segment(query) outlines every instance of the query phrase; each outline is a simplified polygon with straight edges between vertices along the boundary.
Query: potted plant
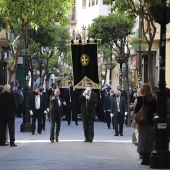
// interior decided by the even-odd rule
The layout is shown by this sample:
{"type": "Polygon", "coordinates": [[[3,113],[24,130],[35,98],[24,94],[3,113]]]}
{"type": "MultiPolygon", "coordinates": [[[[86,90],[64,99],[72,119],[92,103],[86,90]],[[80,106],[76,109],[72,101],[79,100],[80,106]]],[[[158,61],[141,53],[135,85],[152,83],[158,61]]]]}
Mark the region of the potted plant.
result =
{"type": "Polygon", "coordinates": [[[148,10],[153,18],[155,22],[161,23],[162,21],[163,23],[164,16],[164,12],[165,10],[166,14],[165,22],[168,23],[170,22],[170,0],[166,0],[166,2],[165,2],[166,4],[162,3],[162,0],[148,0],[147,2],[148,6],[148,10]]]}
{"type": "Polygon", "coordinates": [[[141,46],[141,51],[145,51],[147,49],[148,45],[144,36],[141,37],[143,38],[139,38],[138,36],[132,36],[134,37],[130,37],[128,41],[129,41],[129,43],[133,48],[134,50],[138,52],[140,49],[140,44],[141,46]]]}
{"type": "Polygon", "coordinates": [[[2,29],[6,29],[8,24],[7,20],[4,16],[0,15],[0,32],[2,29]]]}

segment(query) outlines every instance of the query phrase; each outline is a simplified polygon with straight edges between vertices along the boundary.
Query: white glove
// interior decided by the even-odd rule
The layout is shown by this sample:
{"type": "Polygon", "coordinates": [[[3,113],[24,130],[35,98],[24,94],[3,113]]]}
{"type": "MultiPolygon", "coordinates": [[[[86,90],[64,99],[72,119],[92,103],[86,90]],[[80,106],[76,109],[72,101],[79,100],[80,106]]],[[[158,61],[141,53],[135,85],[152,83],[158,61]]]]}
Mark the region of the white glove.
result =
{"type": "Polygon", "coordinates": [[[33,111],[31,109],[30,111],[30,115],[33,115],[33,111]]]}
{"type": "Polygon", "coordinates": [[[84,96],[88,94],[88,90],[85,90],[83,94],[84,96]]]}
{"type": "Polygon", "coordinates": [[[45,109],[44,114],[47,114],[47,111],[45,109]]]}
{"type": "Polygon", "coordinates": [[[49,108],[47,108],[47,112],[49,112],[49,108]]]}
{"type": "Polygon", "coordinates": [[[110,116],[113,117],[115,115],[112,113],[110,113],[110,116]]]}
{"type": "Polygon", "coordinates": [[[66,102],[64,100],[63,105],[66,106],[66,102]]]}
{"type": "Polygon", "coordinates": [[[127,116],[127,112],[125,112],[125,116],[127,116]]]}
{"type": "Polygon", "coordinates": [[[90,96],[86,95],[85,96],[86,99],[90,99],[90,96]]]}
{"type": "Polygon", "coordinates": [[[104,111],[105,114],[106,112],[106,110],[102,110],[104,111]]]}

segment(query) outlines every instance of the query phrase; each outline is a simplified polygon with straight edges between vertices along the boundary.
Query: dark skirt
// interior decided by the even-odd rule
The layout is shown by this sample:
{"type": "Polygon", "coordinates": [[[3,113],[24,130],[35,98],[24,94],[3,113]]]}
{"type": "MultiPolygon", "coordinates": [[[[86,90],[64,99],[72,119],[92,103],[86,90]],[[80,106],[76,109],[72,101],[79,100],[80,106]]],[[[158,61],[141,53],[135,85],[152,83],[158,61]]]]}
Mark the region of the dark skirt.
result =
{"type": "Polygon", "coordinates": [[[138,126],[139,138],[137,150],[138,153],[151,153],[152,149],[153,151],[154,145],[154,125],[148,124],[143,124],[145,125],[140,125],[138,126]]]}

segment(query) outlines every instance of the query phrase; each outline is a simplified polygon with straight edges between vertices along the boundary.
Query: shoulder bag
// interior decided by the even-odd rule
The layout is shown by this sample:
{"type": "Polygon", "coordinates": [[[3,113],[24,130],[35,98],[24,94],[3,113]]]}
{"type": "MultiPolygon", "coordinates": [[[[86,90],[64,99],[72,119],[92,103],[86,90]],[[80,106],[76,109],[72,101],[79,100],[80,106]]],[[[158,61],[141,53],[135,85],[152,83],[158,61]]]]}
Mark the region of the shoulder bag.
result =
{"type": "Polygon", "coordinates": [[[147,117],[146,116],[148,111],[148,107],[147,106],[146,107],[144,103],[144,99],[143,97],[142,105],[139,111],[135,114],[134,119],[137,124],[145,124],[147,121],[147,117]]]}

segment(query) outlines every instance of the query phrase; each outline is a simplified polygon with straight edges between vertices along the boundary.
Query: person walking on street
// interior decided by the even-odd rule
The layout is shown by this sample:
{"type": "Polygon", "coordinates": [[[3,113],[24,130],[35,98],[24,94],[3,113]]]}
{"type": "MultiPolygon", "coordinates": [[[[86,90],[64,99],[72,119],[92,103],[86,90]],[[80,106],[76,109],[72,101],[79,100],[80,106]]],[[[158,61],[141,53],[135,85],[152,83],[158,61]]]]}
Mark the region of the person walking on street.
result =
{"type": "Polygon", "coordinates": [[[77,114],[77,109],[76,111],[77,106],[76,108],[78,101],[78,95],[75,89],[74,91],[73,88],[72,82],[70,82],[68,83],[68,87],[69,88],[65,89],[63,99],[63,103],[66,108],[66,118],[69,126],[72,120],[76,121],[75,122],[75,125],[78,125],[77,114]]]}
{"type": "Polygon", "coordinates": [[[83,125],[85,140],[84,142],[92,142],[94,137],[94,122],[96,113],[96,109],[95,107],[97,103],[97,97],[96,93],[92,92],[92,85],[89,81],[86,85],[86,90],[81,94],[79,99],[81,104],[81,109],[83,125]]]}
{"type": "Polygon", "coordinates": [[[60,91],[59,89],[55,89],[54,93],[55,94],[50,96],[50,121],[51,125],[50,134],[50,139],[51,143],[54,143],[54,139],[56,139],[56,142],[58,142],[59,132],[60,132],[61,120],[63,112],[63,110],[62,99],[58,96],[60,95],[60,91]],[[55,135],[54,136],[55,125],[56,127],[55,135]]]}
{"type": "MultiPolygon", "coordinates": [[[[46,92],[45,94],[44,89],[42,85],[40,85],[39,88],[39,94],[44,96],[46,105],[46,108],[48,108],[47,105],[48,100],[47,102],[46,92]]],[[[48,114],[42,114],[42,130],[45,131],[46,119],[46,115],[48,114]]],[[[45,113],[46,113],[46,112],[45,111],[45,113]]]]}
{"type": "Polygon", "coordinates": [[[124,120],[124,116],[127,115],[127,106],[126,101],[124,96],[121,96],[121,93],[118,89],[115,93],[115,97],[113,97],[113,99],[111,103],[111,114],[115,115],[114,116],[114,121],[115,135],[113,136],[119,136],[117,135],[123,136],[123,128],[124,120]]]}
{"type": "Polygon", "coordinates": [[[22,86],[19,86],[15,93],[16,99],[16,101],[18,105],[17,113],[17,117],[21,117],[22,108],[24,100],[23,89],[22,91],[22,86]]]}
{"type": "Polygon", "coordinates": [[[149,165],[149,156],[154,146],[154,124],[153,117],[154,119],[154,114],[156,114],[156,98],[152,91],[151,87],[149,84],[145,83],[141,86],[140,91],[140,96],[137,97],[137,102],[134,111],[135,114],[139,111],[142,106],[143,102],[144,102],[145,106],[149,107],[148,108],[148,111],[146,115],[147,119],[147,122],[144,124],[138,124],[138,143],[137,150],[139,154],[142,154],[142,160],[141,165],[149,165]]]}
{"type": "Polygon", "coordinates": [[[41,134],[42,130],[42,118],[43,114],[47,113],[46,108],[45,98],[44,96],[39,94],[39,90],[38,88],[34,88],[34,91],[32,95],[30,95],[29,101],[29,105],[30,115],[32,115],[32,132],[33,136],[35,134],[36,124],[36,119],[38,119],[38,130],[37,128],[38,134],[41,134]]]}
{"type": "MultiPolygon", "coordinates": [[[[110,108],[111,110],[111,103],[112,97],[110,93],[111,92],[108,92],[106,97],[105,98],[103,107],[104,109],[105,114],[106,112],[106,120],[108,129],[110,129],[111,119],[112,121],[111,117],[110,113],[111,114],[110,110],[111,112],[110,108]]],[[[114,123],[112,123],[113,127],[114,130],[114,123]]]]}
{"type": "Polygon", "coordinates": [[[14,143],[15,141],[15,114],[17,109],[17,105],[16,102],[15,97],[11,92],[11,88],[9,84],[6,84],[4,87],[4,93],[3,91],[0,95],[0,146],[6,146],[9,144],[6,144],[6,128],[8,123],[8,125],[10,140],[10,146],[13,147],[18,146],[14,143]]]}

